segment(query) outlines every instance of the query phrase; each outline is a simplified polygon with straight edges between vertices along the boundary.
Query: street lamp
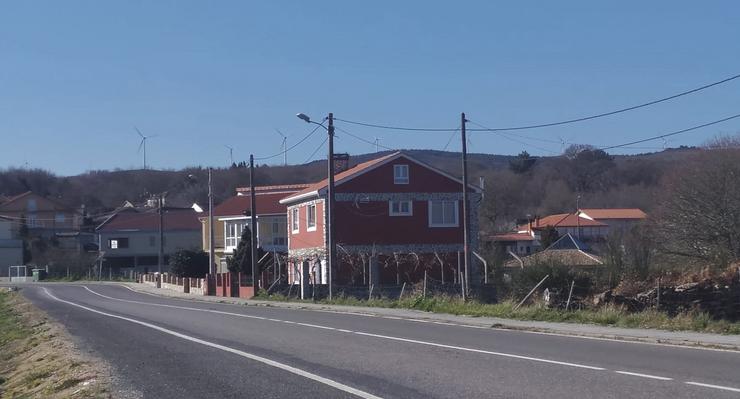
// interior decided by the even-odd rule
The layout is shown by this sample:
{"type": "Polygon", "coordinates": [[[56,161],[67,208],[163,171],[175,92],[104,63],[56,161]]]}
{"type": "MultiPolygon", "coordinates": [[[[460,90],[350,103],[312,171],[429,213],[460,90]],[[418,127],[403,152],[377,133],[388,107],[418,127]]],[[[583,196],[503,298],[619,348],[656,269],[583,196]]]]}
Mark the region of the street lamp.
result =
{"type": "Polygon", "coordinates": [[[300,119],[308,123],[312,123],[322,127],[328,132],[328,154],[327,161],[328,186],[327,195],[328,197],[326,210],[327,218],[327,242],[328,250],[327,264],[328,294],[329,301],[333,299],[333,292],[332,271],[336,257],[336,253],[334,213],[335,196],[334,183],[334,151],[333,142],[334,136],[333,113],[328,113],[328,128],[322,124],[311,120],[310,117],[303,113],[299,113],[295,115],[300,119]]]}

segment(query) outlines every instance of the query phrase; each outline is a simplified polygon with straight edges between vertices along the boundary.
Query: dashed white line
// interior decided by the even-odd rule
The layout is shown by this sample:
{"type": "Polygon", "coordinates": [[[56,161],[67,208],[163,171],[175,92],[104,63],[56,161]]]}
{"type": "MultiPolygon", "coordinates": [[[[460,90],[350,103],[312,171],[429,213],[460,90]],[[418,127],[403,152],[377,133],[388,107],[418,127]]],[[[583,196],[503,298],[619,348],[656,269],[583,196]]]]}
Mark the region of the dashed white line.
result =
{"type": "Polygon", "coordinates": [[[365,399],[380,399],[382,398],[369,393],[338,382],[279,362],[223,345],[203,340],[174,331],[152,324],[138,320],[126,317],[103,312],[80,304],[58,298],[52,294],[45,288],[43,288],[46,294],[54,300],[92,312],[101,315],[126,321],[146,327],[189,341],[231,353],[277,368],[312,380],[365,399]]]}
{"type": "MultiPolygon", "coordinates": [[[[116,298],[101,294],[87,287],[82,286],[88,291],[98,296],[112,300],[146,305],[181,309],[186,310],[212,313],[254,319],[292,324],[308,327],[328,330],[376,338],[456,350],[531,361],[580,368],[601,371],[609,371],[605,368],[582,364],[559,361],[520,355],[485,350],[437,343],[370,333],[363,332],[299,322],[269,318],[215,310],[154,303],[116,298]]],[[[613,371],[618,374],[672,382],[673,378],[619,370],[613,371]]],[[[446,322],[411,319],[389,316],[374,316],[381,318],[417,321],[443,325],[467,327],[471,326],[446,322]]],[[[730,391],[735,392],[740,392],[738,388],[687,381],[686,384],[696,386],[730,391]]],[[[599,340],[612,340],[605,338],[592,338],[599,340]]],[[[547,335],[559,335],[561,334],[541,333],[547,335]]]]}
{"type": "Polygon", "coordinates": [[[690,381],[687,381],[686,384],[691,385],[703,387],[729,391],[734,392],[740,392],[740,389],[731,387],[717,385],[702,383],[690,381]]]}
{"type": "Polygon", "coordinates": [[[658,376],[646,374],[632,372],[624,371],[615,371],[615,373],[645,378],[658,380],[667,381],[671,381],[674,379],[673,378],[658,376]]]}
{"type": "MultiPolygon", "coordinates": [[[[498,356],[558,365],[588,369],[600,371],[606,370],[605,368],[581,364],[557,361],[553,360],[498,352],[484,350],[417,340],[363,332],[331,327],[326,327],[322,326],[321,328],[332,330],[345,333],[396,341],[412,343],[441,348],[498,356]]],[[[94,294],[107,299],[125,302],[141,304],[151,306],[156,306],[213,313],[271,321],[281,322],[291,324],[298,324],[298,323],[290,321],[254,316],[228,312],[171,305],[151,303],[140,301],[128,300],[116,298],[101,294],[87,287],[83,287],[88,291],[94,294]]],[[[316,327],[316,325],[304,324],[299,324],[309,327],[316,327]]]]}

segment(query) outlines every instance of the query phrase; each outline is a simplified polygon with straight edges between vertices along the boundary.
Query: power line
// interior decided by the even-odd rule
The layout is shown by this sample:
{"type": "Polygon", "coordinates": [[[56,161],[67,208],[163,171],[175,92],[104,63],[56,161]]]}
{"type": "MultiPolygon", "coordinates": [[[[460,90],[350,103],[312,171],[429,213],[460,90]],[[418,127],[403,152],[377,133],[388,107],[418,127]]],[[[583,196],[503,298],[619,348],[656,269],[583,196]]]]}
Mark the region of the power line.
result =
{"type": "Polygon", "coordinates": [[[300,140],[293,145],[286,149],[278,153],[269,156],[261,157],[255,157],[254,160],[260,160],[258,161],[266,160],[278,157],[278,156],[282,156],[289,151],[299,146],[314,134],[320,127],[324,126],[320,124],[317,124],[314,129],[300,140]]]}
{"type": "Polygon", "coordinates": [[[319,150],[321,150],[326,143],[328,139],[328,136],[324,138],[324,139],[321,143],[306,160],[303,164],[307,163],[313,159],[313,158],[319,150]]]}
{"type": "MultiPolygon", "coordinates": [[[[615,110],[593,115],[560,121],[539,124],[481,129],[470,129],[470,131],[504,131],[533,129],[556,126],[586,121],[609,116],[626,112],[650,106],[691,94],[740,78],[740,73],[721,80],[666,97],[635,105],[615,110]]],[[[375,128],[402,131],[433,132],[451,132],[455,130],[451,128],[424,128],[397,126],[361,122],[335,118],[335,120],[357,125],[375,128]]]]}
{"type": "Polygon", "coordinates": [[[388,147],[378,143],[374,142],[372,142],[361,137],[353,134],[342,128],[335,126],[335,129],[354,138],[358,140],[374,146],[376,145],[384,149],[392,151],[396,151],[396,149],[388,147]]]}
{"type": "MultiPolygon", "coordinates": [[[[533,148],[547,153],[556,154],[557,152],[534,145],[511,137],[512,136],[519,137],[525,139],[544,141],[551,143],[561,144],[561,142],[552,140],[544,139],[538,139],[527,136],[524,136],[510,133],[506,133],[499,131],[495,131],[496,134],[511,141],[516,142],[525,146],[528,146],[533,148]]],[[[468,122],[479,127],[485,129],[489,129],[481,124],[475,122],[468,119],[468,122]]],[[[473,128],[468,130],[474,130],[473,128]]]]}
{"type": "Polygon", "coordinates": [[[718,120],[706,123],[692,127],[669,133],[661,135],[651,137],[622,144],[602,147],[598,149],[605,150],[623,147],[646,142],[672,136],[691,131],[699,129],[705,127],[717,124],[734,119],[740,118],[740,113],[735,115],[718,120]]]}

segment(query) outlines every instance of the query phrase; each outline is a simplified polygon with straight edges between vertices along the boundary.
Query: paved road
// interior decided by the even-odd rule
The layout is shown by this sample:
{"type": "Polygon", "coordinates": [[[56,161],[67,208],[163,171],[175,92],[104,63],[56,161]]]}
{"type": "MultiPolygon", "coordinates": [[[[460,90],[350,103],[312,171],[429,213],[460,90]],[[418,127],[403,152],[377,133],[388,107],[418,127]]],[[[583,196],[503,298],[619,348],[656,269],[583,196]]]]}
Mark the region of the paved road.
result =
{"type": "Polygon", "coordinates": [[[740,353],[732,352],[558,336],[317,311],[253,307],[188,301],[142,294],[117,285],[61,285],[30,285],[21,292],[75,334],[83,345],[112,363],[124,387],[139,396],[155,398],[282,398],[286,397],[321,398],[349,397],[386,398],[740,398],[740,353]]]}

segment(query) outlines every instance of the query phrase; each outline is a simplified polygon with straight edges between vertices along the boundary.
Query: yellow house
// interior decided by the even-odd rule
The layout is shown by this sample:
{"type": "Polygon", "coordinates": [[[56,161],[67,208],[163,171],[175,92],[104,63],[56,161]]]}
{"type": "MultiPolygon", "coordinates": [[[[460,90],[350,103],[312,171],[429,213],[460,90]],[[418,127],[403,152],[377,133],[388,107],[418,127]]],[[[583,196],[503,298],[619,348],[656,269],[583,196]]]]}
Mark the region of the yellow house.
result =
{"type": "MultiPolygon", "coordinates": [[[[307,187],[307,185],[278,185],[274,186],[259,186],[255,188],[256,206],[257,214],[256,218],[258,247],[268,252],[287,253],[287,206],[279,204],[280,200],[307,187]]],[[[249,214],[251,207],[251,188],[238,188],[236,195],[224,201],[213,209],[214,229],[214,247],[215,261],[218,273],[227,272],[226,259],[232,256],[238,245],[244,229],[249,229],[251,225],[251,218],[249,214]]],[[[202,224],[202,247],[205,252],[209,252],[209,218],[207,214],[199,218],[202,224]]]]}

